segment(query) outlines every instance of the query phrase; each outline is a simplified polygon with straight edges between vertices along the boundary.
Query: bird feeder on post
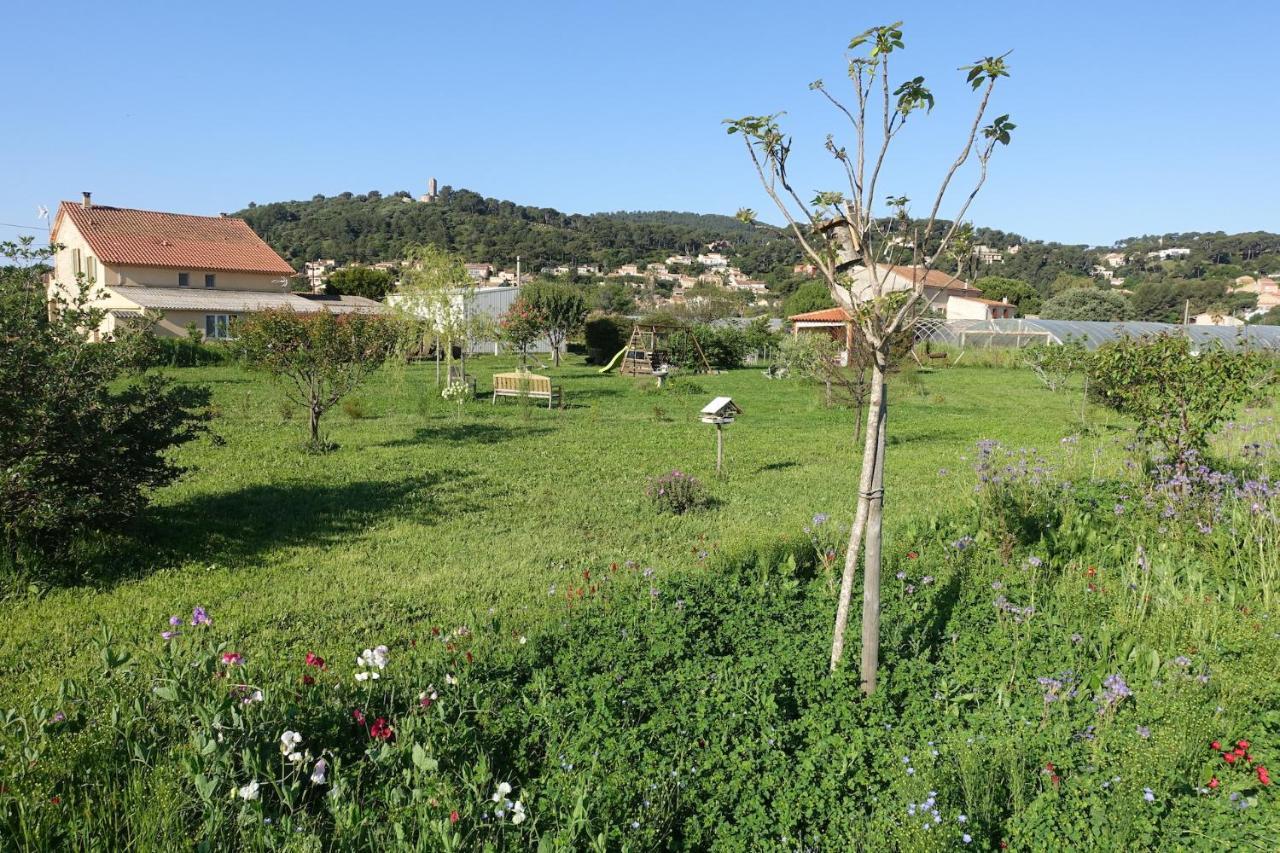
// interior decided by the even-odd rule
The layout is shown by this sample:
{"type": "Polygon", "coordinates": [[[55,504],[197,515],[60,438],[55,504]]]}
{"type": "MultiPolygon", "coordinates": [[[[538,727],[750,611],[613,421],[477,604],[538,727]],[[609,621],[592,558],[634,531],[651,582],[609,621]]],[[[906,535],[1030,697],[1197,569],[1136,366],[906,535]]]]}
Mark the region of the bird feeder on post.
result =
{"type": "Polygon", "coordinates": [[[716,472],[718,476],[721,472],[723,465],[723,426],[734,422],[735,416],[742,413],[741,408],[734,403],[730,397],[716,397],[700,411],[700,418],[702,422],[716,425],[717,436],[716,447],[716,472]]]}

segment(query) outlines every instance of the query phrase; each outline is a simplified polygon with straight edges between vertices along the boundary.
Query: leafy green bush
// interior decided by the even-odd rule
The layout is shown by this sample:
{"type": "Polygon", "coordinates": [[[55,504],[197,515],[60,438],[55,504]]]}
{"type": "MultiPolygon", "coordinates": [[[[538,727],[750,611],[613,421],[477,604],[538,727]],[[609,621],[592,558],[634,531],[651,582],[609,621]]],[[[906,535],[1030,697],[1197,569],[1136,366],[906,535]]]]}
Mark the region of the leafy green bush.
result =
{"type": "Polygon", "coordinates": [[[117,343],[88,343],[84,330],[99,327],[104,312],[89,307],[89,286],[71,286],[69,296],[56,302],[54,316],[49,319],[37,267],[28,264],[48,257],[48,251],[11,243],[0,245],[0,255],[16,264],[0,268],[0,410],[0,530],[4,531],[0,567],[52,574],[71,546],[91,532],[113,529],[135,517],[147,505],[150,492],[177,479],[184,470],[168,456],[168,451],[197,437],[204,429],[210,395],[208,388],[179,385],[161,376],[136,376],[138,351],[117,343]]]}
{"type": "Polygon", "coordinates": [[[1188,339],[1170,334],[1137,339],[1123,337],[1090,353],[1084,363],[1092,395],[1096,401],[1134,418],[1140,440],[1163,451],[1172,460],[1182,460],[1187,453],[1203,453],[1215,429],[1275,378],[1275,361],[1256,351],[1231,352],[1215,345],[1195,352],[1188,339]]]}
{"type": "Polygon", "coordinates": [[[675,331],[668,337],[668,349],[670,362],[683,370],[695,371],[704,370],[704,365],[698,351],[699,347],[711,369],[722,370],[733,369],[743,366],[748,352],[747,338],[743,331],[733,326],[717,327],[699,324],[691,329],[675,331]]]}
{"type": "Polygon", "coordinates": [[[621,317],[606,315],[592,318],[585,323],[584,334],[589,364],[604,364],[625,346],[629,339],[632,328],[631,322],[621,317]]]}
{"type": "Polygon", "coordinates": [[[203,343],[198,331],[194,337],[153,337],[154,355],[150,363],[155,366],[172,367],[191,367],[221,364],[230,362],[230,353],[226,345],[203,343]]]}
{"type": "Polygon", "coordinates": [[[1044,302],[1040,310],[1040,316],[1045,319],[1112,322],[1131,319],[1133,315],[1132,305],[1122,294],[1089,286],[1065,290],[1044,302]]]}

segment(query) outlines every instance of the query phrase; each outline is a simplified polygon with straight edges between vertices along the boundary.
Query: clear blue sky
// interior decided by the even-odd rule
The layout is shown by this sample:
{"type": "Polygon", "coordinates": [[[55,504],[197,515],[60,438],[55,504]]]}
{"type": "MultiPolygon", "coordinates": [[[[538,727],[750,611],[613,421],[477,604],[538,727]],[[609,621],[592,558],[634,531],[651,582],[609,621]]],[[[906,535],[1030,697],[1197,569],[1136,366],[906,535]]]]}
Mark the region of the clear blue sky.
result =
{"type": "Polygon", "coordinates": [[[885,191],[923,199],[952,154],[972,97],[954,69],[980,56],[1012,49],[1013,76],[997,95],[996,110],[1018,123],[1014,145],[1000,152],[972,219],[1034,238],[1105,244],[1129,235],[1182,230],[1280,230],[1280,63],[1274,45],[1280,10],[1274,2],[857,3],[820,6],[749,0],[662,2],[377,2],[63,3],[54,8],[29,1],[6,8],[0,67],[7,85],[0,149],[0,223],[37,224],[35,209],[90,189],[105,204],[210,214],[268,201],[372,190],[423,192],[428,176],[490,196],[573,211],[669,209],[730,213],[746,205],[775,220],[738,143],[719,124],[724,117],[785,110],[796,139],[797,183],[807,190],[840,185],[821,141],[841,123],[806,85],[819,76],[838,86],[848,37],[871,25],[905,19],[908,49],[898,65],[929,80],[940,103],[932,115],[908,129],[885,191]]]}

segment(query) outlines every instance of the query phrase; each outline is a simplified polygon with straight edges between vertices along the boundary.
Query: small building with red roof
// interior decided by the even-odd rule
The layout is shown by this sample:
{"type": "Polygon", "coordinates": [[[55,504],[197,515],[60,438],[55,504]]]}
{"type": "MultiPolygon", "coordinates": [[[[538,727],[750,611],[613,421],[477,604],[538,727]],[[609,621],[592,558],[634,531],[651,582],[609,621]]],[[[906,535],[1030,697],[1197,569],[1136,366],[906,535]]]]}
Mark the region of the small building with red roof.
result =
{"type": "Polygon", "coordinates": [[[62,201],[52,227],[51,241],[57,249],[48,293],[51,310],[71,298],[81,283],[89,288],[90,306],[106,312],[100,326],[87,332],[96,339],[110,339],[119,325],[148,317],[158,317],[152,331],[161,336],[186,336],[192,326],[207,339],[229,339],[232,321],[241,315],[269,309],[377,313],[383,306],[372,300],[348,296],[334,297],[290,292],[289,281],[296,271],[241,219],[228,216],[199,216],[96,205],[85,192],[81,202],[62,201]]]}
{"type": "Polygon", "coordinates": [[[846,308],[834,307],[793,315],[787,318],[792,325],[792,333],[796,336],[802,334],[823,334],[830,337],[841,345],[841,364],[848,365],[848,353],[852,350],[855,334],[853,316],[846,308]]]}

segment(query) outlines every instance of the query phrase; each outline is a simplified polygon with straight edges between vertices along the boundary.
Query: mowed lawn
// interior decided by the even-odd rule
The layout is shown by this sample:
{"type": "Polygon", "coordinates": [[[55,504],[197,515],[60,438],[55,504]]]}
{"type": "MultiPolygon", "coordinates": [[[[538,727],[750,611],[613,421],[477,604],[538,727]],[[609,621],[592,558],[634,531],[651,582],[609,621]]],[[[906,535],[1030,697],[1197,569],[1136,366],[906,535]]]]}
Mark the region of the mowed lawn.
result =
{"type": "MultiPolygon", "coordinates": [[[[508,399],[489,405],[490,374],[512,365],[500,357],[470,360],[482,397],[459,412],[439,398],[432,365],[385,369],[355,395],[366,415],[356,419],[335,408],[324,426],[340,450],[312,456],[300,450],[306,423],[300,411],[287,418],[282,392],[265,379],[232,366],[173,371],[178,379],[212,386],[217,410],[214,433],[178,452],[189,475],[159,493],[123,551],[100,563],[82,583],[0,603],[0,707],[56,688],[59,678],[84,674],[96,665],[91,638],[106,624],[121,641],[157,637],[167,617],[203,604],[243,650],[276,655],[314,648],[340,660],[354,649],[412,639],[434,624],[464,624],[493,609],[514,624],[537,619],[546,606],[562,606],[564,588],[588,570],[631,559],[665,572],[718,551],[733,552],[782,537],[794,540],[814,513],[825,512],[844,525],[852,518],[858,458],[850,410],[822,407],[817,389],[797,381],[768,380],[756,369],[685,378],[661,394],[647,381],[598,373],[575,357],[549,373],[565,387],[566,408],[553,410],[508,399]],[[644,496],[646,479],[675,467],[705,479],[716,502],[712,509],[682,517],[656,515],[644,496]],[[731,395],[745,412],[726,432],[727,473],[714,476],[714,428],[698,422],[697,411],[714,395],[731,395]]],[[[1026,371],[961,366],[895,379],[892,390],[888,485],[888,532],[969,499],[973,481],[965,461],[980,438],[1039,448],[1053,460],[1066,452],[1059,440],[1079,430],[1079,393],[1051,394],[1026,371]]]]}

